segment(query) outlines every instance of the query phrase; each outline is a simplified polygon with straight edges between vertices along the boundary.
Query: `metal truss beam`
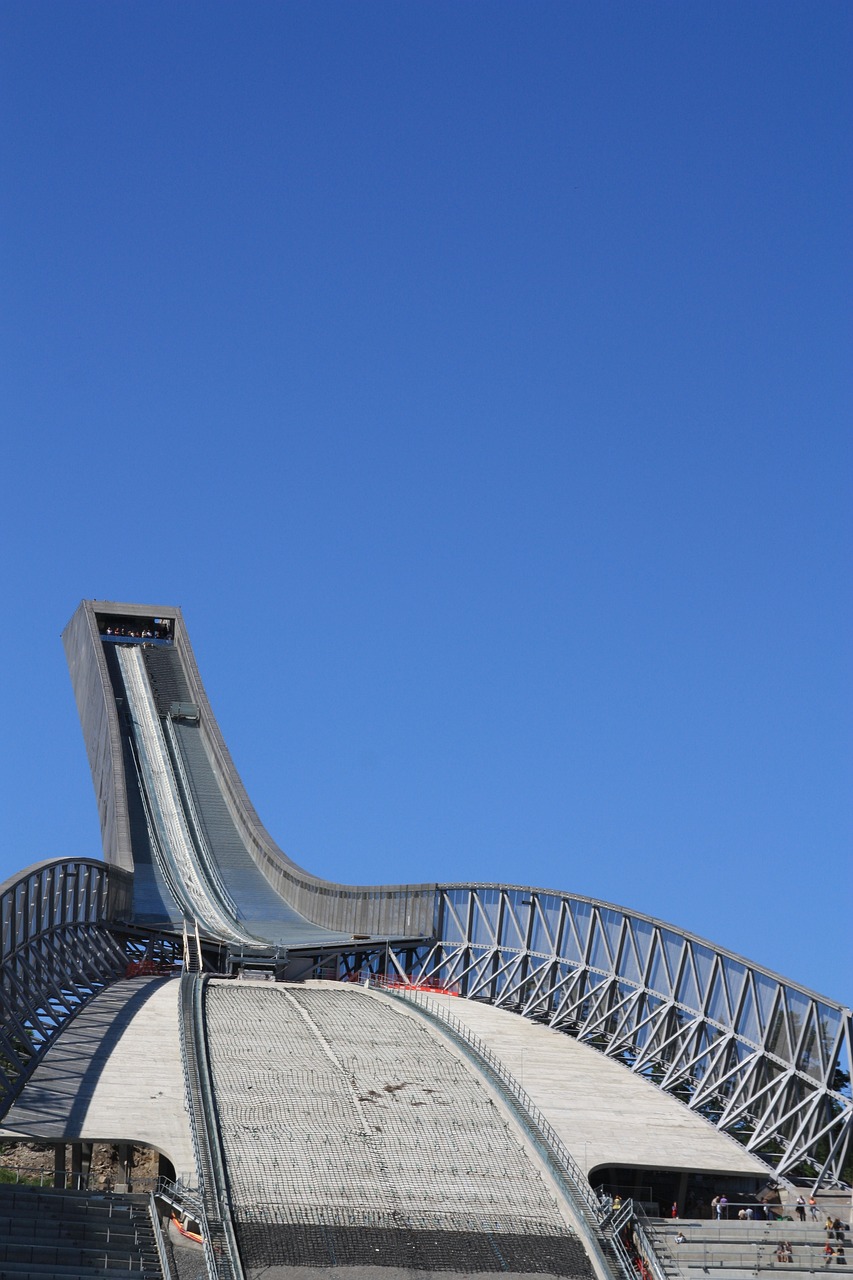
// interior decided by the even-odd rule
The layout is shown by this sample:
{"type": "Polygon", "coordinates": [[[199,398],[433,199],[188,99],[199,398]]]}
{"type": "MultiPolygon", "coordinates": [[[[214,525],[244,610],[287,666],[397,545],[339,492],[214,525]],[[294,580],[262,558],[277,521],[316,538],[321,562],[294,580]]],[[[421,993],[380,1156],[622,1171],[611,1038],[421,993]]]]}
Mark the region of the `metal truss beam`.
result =
{"type": "Polygon", "coordinates": [[[848,1176],[853,1115],[850,1087],[853,1030],[851,1010],[663,922],[594,900],[522,887],[473,884],[438,886],[438,937],[413,975],[414,982],[454,988],[461,995],[512,1009],[589,1043],[679,1098],[774,1165],[780,1175],[806,1174],[816,1185],[838,1183],[848,1176]]]}

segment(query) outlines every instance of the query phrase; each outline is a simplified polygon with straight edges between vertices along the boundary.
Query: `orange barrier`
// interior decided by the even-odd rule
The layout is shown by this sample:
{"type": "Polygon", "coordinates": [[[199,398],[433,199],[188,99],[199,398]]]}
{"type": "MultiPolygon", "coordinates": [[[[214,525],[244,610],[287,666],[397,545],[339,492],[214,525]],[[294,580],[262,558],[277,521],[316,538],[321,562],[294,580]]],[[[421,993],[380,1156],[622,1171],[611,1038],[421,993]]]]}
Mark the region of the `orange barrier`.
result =
{"type": "Polygon", "coordinates": [[[410,979],[391,979],[386,977],[379,979],[381,986],[393,990],[411,990],[451,996],[458,996],[458,991],[452,988],[441,985],[436,979],[429,979],[417,981],[410,979]]]}
{"type": "Polygon", "coordinates": [[[124,976],[127,979],[144,976],[169,976],[174,970],[174,966],[169,962],[145,959],[138,961],[132,961],[128,963],[124,976]]]}
{"type": "Polygon", "coordinates": [[[201,1234],[192,1231],[185,1227],[177,1215],[173,1213],[171,1216],[171,1221],[181,1235],[199,1243],[203,1243],[201,1234]]]}

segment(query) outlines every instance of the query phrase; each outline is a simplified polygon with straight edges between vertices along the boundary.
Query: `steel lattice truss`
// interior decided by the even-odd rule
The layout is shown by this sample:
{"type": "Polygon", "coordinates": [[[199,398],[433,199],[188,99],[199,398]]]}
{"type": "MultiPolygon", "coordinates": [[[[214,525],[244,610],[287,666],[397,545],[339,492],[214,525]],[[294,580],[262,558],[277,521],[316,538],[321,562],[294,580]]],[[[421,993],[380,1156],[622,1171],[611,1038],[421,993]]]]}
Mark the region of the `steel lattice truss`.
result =
{"type": "Polygon", "coordinates": [[[138,944],[132,940],[119,940],[109,927],[110,920],[128,904],[129,877],[99,861],[80,859],[53,861],[37,865],[0,889],[0,1118],[4,1115],[50,1043],[72,1015],[110,982],[123,975],[138,944]]]}
{"type": "Polygon", "coordinates": [[[416,977],[455,989],[461,994],[515,1010],[585,1041],[678,1097],[775,1166],[780,1175],[803,1173],[822,1183],[840,1182],[851,1140],[851,1011],[659,921],[588,899],[531,889],[490,885],[439,886],[437,939],[416,977]]]}

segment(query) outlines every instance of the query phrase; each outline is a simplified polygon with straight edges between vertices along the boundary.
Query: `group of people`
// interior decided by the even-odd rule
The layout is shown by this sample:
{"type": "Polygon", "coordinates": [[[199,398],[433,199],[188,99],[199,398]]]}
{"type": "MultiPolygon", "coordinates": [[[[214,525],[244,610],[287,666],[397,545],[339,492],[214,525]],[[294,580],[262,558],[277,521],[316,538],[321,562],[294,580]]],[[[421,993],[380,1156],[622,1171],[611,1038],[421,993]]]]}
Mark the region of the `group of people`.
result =
{"type": "Polygon", "coordinates": [[[140,639],[167,639],[169,635],[168,625],[160,624],[152,628],[148,626],[140,628],[135,628],[123,626],[106,626],[104,635],[140,639]]]}
{"type": "Polygon", "coordinates": [[[834,1260],[838,1265],[847,1266],[847,1261],[843,1244],[834,1247],[828,1239],[824,1247],[824,1265],[827,1266],[834,1260]]]}
{"type": "MultiPolygon", "coordinates": [[[[840,1218],[827,1215],[825,1220],[826,1242],[823,1249],[824,1267],[833,1263],[843,1266],[848,1266],[844,1244],[847,1228],[840,1218]]],[[[760,1204],[739,1206],[737,1218],[742,1221],[752,1221],[761,1212],[768,1221],[781,1216],[781,1205],[760,1204]]],[[[807,1211],[813,1222],[819,1222],[818,1202],[813,1194],[806,1199],[801,1193],[796,1200],[793,1208],[800,1223],[807,1222],[807,1211]]],[[[730,1204],[725,1194],[714,1197],[711,1203],[712,1214],[718,1221],[729,1216],[730,1204]]],[[[775,1258],[778,1263],[793,1263],[794,1253],[792,1243],[787,1240],[781,1240],[776,1247],[775,1258]]],[[[683,1238],[676,1237],[676,1243],[681,1243],[683,1238]]]]}
{"type": "MultiPolygon", "coordinates": [[[[803,1196],[798,1195],[795,1205],[795,1211],[800,1222],[806,1222],[806,1202],[803,1196]]],[[[817,1220],[817,1206],[814,1196],[809,1196],[809,1207],[811,1212],[812,1220],[817,1220]]]]}
{"type": "Polygon", "coordinates": [[[622,1206],[622,1199],[620,1195],[613,1196],[603,1189],[599,1193],[599,1198],[602,1208],[605,1213],[613,1212],[614,1214],[618,1213],[622,1206]]]}
{"type": "Polygon", "coordinates": [[[834,1260],[836,1264],[846,1266],[847,1262],[844,1245],[845,1235],[845,1224],[837,1217],[833,1219],[831,1215],[827,1215],[825,1222],[825,1228],[827,1235],[827,1240],[824,1247],[824,1266],[830,1265],[834,1260]]]}

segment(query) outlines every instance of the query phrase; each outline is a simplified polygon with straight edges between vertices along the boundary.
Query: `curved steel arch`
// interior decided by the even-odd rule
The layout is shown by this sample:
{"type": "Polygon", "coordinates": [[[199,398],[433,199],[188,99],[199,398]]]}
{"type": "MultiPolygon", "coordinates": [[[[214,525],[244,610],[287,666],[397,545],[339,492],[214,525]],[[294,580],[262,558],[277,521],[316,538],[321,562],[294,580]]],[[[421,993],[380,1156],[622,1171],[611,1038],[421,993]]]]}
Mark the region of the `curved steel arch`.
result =
{"type": "Polygon", "coordinates": [[[417,977],[524,1014],[587,1042],[680,1099],[776,1167],[779,1175],[808,1174],[818,1182],[843,1180],[853,1125],[850,1085],[853,1039],[851,1010],[670,924],[611,904],[569,894],[515,886],[462,884],[438,886],[438,935],[417,977]]]}
{"type": "Polygon", "coordinates": [[[119,916],[126,915],[130,904],[130,876],[95,859],[51,859],[33,865],[0,886],[0,1118],[4,1115],[47,1048],[69,1019],[105,986],[123,974],[129,958],[109,927],[119,916]]]}

